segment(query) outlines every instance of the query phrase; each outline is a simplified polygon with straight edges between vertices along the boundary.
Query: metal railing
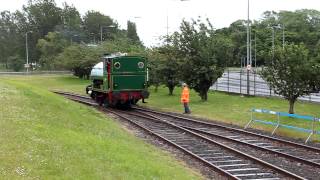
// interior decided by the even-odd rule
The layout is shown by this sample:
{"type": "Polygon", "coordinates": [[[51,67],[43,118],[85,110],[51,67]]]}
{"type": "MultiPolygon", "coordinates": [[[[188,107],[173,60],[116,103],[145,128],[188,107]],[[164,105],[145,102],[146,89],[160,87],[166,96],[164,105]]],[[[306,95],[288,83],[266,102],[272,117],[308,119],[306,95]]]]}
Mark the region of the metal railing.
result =
{"type": "Polygon", "coordinates": [[[271,135],[273,135],[279,127],[283,127],[306,133],[310,133],[309,134],[305,142],[306,144],[310,139],[311,137],[317,134],[320,134],[320,131],[316,131],[316,127],[317,123],[319,128],[320,126],[320,119],[312,116],[308,116],[296,114],[291,114],[283,112],[277,112],[264,109],[253,109],[255,108],[251,109],[251,118],[249,122],[245,125],[245,129],[249,127],[252,123],[256,122],[268,125],[272,125],[276,127],[272,131],[271,135]],[[303,127],[299,127],[282,123],[281,118],[282,117],[288,117],[302,120],[312,122],[311,128],[309,129],[303,127]],[[266,120],[258,119],[257,120],[253,113],[261,113],[274,115],[278,118],[276,118],[276,123],[271,121],[266,120]]]}

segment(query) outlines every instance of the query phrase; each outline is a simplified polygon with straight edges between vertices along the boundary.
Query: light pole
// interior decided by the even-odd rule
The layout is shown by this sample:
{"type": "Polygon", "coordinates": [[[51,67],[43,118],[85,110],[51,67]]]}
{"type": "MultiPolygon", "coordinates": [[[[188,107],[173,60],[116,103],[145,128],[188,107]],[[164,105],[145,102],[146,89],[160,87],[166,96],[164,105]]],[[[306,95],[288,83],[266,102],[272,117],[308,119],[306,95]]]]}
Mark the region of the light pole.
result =
{"type": "MultiPolygon", "coordinates": [[[[166,19],[166,43],[168,46],[169,38],[169,10],[167,6],[166,19]]],[[[177,0],[175,1],[182,2],[186,2],[191,0],[177,0]]]]}
{"type": "Polygon", "coordinates": [[[31,32],[33,31],[28,31],[28,32],[27,31],[25,35],[26,37],[26,62],[27,74],[29,71],[29,59],[28,44],[28,33],[33,33],[31,32]]]}
{"type": "MultiPolygon", "coordinates": [[[[270,27],[272,28],[272,61],[274,57],[275,45],[275,28],[279,28],[277,29],[281,28],[281,25],[279,24],[275,26],[270,27]]],[[[283,31],[283,50],[284,48],[284,26],[282,27],[283,31]]]]}
{"type": "Polygon", "coordinates": [[[250,0],[248,0],[248,4],[247,5],[248,7],[247,12],[248,10],[247,15],[247,95],[251,94],[250,93],[250,82],[249,73],[250,69],[249,69],[251,65],[251,43],[250,39],[251,41],[250,34],[250,0]]]}

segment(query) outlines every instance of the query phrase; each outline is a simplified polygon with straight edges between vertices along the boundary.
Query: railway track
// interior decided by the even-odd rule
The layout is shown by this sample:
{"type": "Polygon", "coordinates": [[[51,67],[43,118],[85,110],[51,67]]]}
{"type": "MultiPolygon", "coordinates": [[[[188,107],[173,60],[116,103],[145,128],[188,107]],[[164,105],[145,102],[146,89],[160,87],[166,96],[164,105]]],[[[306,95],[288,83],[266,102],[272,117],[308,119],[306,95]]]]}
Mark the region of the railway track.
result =
{"type": "MultiPolygon", "coordinates": [[[[236,179],[282,179],[286,178],[291,179],[304,179],[304,176],[300,176],[255,157],[242,152],[229,145],[228,143],[222,143],[217,140],[217,137],[221,138],[227,141],[231,141],[235,143],[243,143],[249,146],[274,153],[275,151],[279,155],[283,156],[281,149],[272,149],[271,145],[267,147],[262,143],[260,143],[260,139],[251,139],[254,138],[262,138],[271,142],[268,143],[275,143],[273,138],[261,137],[257,134],[253,135],[249,131],[247,135],[245,131],[235,131],[235,128],[227,129],[230,127],[219,127],[222,125],[217,125],[210,123],[203,122],[187,118],[140,108],[135,108],[135,111],[131,112],[123,111],[118,111],[107,109],[103,110],[114,114],[157,137],[197,159],[229,178],[236,179]],[[246,134],[246,136],[233,134],[236,133],[246,134]]],[[[89,98],[85,96],[78,96],[77,94],[61,92],[55,92],[73,100],[94,106],[98,105],[89,98]]],[[[299,144],[294,143],[293,146],[301,148],[299,144]]],[[[290,144],[292,142],[284,141],[286,145],[290,144]]],[[[276,143],[280,144],[281,140],[277,140],[276,143]]],[[[310,147],[313,151],[318,149],[310,147]]],[[[298,157],[291,154],[290,157],[298,157]]]]}
{"type": "MultiPolygon", "coordinates": [[[[310,146],[289,141],[273,137],[271,137],[243,130],[222,125],[193,119],[179,116],[162,112],[160,112],[142,108],[134,108],[139,112],[155,118],[165,120],[184,128],[200,134],[211,139],[215,139],[222,143],[227,144],[234,147],[246,146],[251,148],[254,150],[258,149],[262,152],[268,152],[266,153],[277,155],[277,157],[282,157],[291,161],[292,162],[297,162],[309,166],[310,172],[301,172],[310,179],[316,179],[316,177],[320,177],[320,149],[315,147],[310,146]]],[[[270,162],[274,160],[271,158],[270,162]]],[[[292,166],[292,164],[287,165],[292,166]]],[[[292,169],[292,167],[287,168],[292,169]]]]}

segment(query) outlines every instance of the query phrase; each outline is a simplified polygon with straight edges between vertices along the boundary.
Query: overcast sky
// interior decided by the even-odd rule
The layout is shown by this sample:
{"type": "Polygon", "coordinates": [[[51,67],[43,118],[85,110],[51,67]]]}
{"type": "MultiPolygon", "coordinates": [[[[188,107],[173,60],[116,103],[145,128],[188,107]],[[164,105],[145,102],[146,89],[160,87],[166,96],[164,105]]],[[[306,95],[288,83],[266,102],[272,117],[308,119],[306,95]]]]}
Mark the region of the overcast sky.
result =
{"type": "MultiPolygon", "coordinates": [[[[167,31],[167,17],[168,15],[169,33],[177,30],[183,18],[187,19],[200,17],[208,17],[212,23],[216,28],[227,27],[233,22],[239,19],[247,19],[247,0],[190,0],[186,1],[176,0],[56,0],[57,5],[61,7],[63,1],[73,5],[79,10],[82,15],[89,10],[94,10],[99,11],[113,18],[120,24],[121,28],[126,28],[126,24],[127,20],[131,20],[137,24],[137,29],[139,37],[143,40],[144,44],[149,46],[157,44],[159,42],[157,37],[161,35],[165,35],[167,31]]],[[[271,10],[277,11],[284,10],[288,10],[293,11],[299,9],[315,9],[320,11],[320,0],[250,0],[250,15],[251,19],[259,19],[264,11],[271,10]]],[[[18,9],[20,10],[23,4],[26,4],[28,0],[0,0],[0,11],[7,10],[14,11],[18,9]]]]}

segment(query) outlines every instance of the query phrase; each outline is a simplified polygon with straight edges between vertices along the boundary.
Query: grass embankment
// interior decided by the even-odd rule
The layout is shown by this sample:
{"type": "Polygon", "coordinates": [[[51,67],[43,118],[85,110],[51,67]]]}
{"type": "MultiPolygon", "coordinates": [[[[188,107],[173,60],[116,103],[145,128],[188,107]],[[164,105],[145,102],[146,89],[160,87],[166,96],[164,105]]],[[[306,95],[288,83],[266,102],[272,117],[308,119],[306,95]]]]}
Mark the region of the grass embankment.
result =
{"type": "MultiPolygon", "coordinates": [[[[251,116],[250,109],[254,108],[271,110],[275,111],[288,112],[288,103],[286,100],[275,98],[253,97],[242,97],[236,94],[235,95],[219,92],[210,91],[208,95],[208,102],[202,102],[196,92],[192,91],[190,93],[190,107],[193,115],[236,125],[243,126],[249,121],[251,116]]],[[[169,96],[167,88],[159,88],[158,92],[154,92],[153,88],[150,89],[151,95],[147,101],[148,103],[142,105],[163,110],[176,112],[180,113],[184,111],[180,101],[181,88],[176,88],[173,96],[169,96]]],[[[297,102],[295,105],[295,113],[303,115],[308,115],[318,117],[320,116],[320,105],[304,102],[297,102]]],[[[297,119],[281,117],[280,119],[282,123],[311,129],[311,122],[297,119]]],[[[283,128],[279,128],[276,134],[297,138],[306,138],[307,134],[283,128]]],[[[277,117],[272,115],[264,115],[255,113],[256,118],[276,122],[277,117]]],[[[273,127],[254,123],[253,127],[269,131],[272,131],[273,127]]],[[[317,128],[320,132],[319,122],[317,128]]]]}
{"type": "Polygon", "coordinates": [[[198,174],[186,168],[167,154],[148,144],[130,134],[117,123],[94,109],[65,99],[48,91],[47,89],[59,89],[82,92],[87,82],[71,77],[49,76],[36,76],[24,77],[19,76],[15,77],[0,77],[0,177],[6,179],[125,179],[197,179],[201,178],[198,174]]]}

